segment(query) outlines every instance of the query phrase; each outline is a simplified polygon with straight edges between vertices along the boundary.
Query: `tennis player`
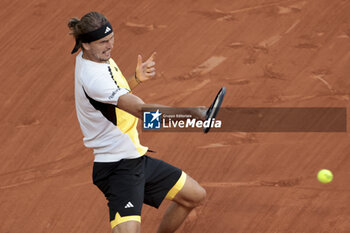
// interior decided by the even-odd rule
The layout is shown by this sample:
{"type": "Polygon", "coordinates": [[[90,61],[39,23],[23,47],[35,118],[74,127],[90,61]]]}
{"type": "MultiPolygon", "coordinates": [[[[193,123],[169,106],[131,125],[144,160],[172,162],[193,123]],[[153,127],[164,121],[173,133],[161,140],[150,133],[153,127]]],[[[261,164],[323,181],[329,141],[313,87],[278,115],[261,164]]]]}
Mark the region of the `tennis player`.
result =
{"type": "MultiPolygon", "coordinates": [[[[97,12],[89,12],[80,19],[76,18],[70,19],[68,25],[75,40],[75,45],[72,54],[81,50],[76,57],[75,72],[75,101],[77,115],[84,138],[83,140],[86,147],[93,148],[94,155],[93,182],[104,194],[108,202],[110,221],[113,233],[120,232],[140,232],[141,212],[143,203],[158,208],[164,199],[173,201],[165,214],[158,230],[159,233],[176,231],[193,208],[201,204],[205,198],[206,192],[197,182],[181,170],[165,162],[146,155],[148,148],[140,144],[137,129],[138,118],[142,118],[142,108],[147,107],[157,108],[159,105],[146,104],[138,97],[131,93],[131,89],[155,76],[155,52],[151,55],[149,59],[143,62],[142,57],[138,55],[136,70],[134,75],[126,79],[111,57],[111,53],[114,43],[114,32],[112,26],[105,16],[97,12]]],[[[203,118],[205,112],[194,112],[199,118],[203,118]]]]}

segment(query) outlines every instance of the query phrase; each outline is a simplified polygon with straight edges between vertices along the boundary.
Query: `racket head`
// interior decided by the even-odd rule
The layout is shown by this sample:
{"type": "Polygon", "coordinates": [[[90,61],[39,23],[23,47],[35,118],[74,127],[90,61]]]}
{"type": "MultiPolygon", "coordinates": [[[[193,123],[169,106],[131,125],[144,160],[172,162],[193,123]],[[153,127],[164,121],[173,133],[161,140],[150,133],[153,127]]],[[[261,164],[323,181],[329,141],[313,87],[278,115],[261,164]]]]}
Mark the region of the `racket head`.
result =
{"type": "MultiPolygon", "coordinates": [[[[212,119],[216,117],[218,113],[226,93],[226,87],[222,87],[217,94],[214,100],[209,108],[206,113],[206,121],[208,120],[211,122],[212,119]]],[[[210,123],[208,127],[203,127],[203,131],[204,133],[208,133],[210,131],[211,125],[210,123]]]]}

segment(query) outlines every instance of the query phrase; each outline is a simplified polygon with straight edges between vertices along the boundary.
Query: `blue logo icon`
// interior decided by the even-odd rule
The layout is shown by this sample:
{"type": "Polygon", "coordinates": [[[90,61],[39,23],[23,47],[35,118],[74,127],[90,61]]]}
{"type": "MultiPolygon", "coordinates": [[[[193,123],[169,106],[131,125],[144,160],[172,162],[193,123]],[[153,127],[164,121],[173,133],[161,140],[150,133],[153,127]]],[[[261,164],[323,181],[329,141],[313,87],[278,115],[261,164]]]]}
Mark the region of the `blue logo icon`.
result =
{"type": "Polygon", "coordinates": [[[156,112],[151,112],[147,111],[143,112],[143,128],[146,129],[160,129],[161,127],[161,114],[158,109],[156,112]]]}

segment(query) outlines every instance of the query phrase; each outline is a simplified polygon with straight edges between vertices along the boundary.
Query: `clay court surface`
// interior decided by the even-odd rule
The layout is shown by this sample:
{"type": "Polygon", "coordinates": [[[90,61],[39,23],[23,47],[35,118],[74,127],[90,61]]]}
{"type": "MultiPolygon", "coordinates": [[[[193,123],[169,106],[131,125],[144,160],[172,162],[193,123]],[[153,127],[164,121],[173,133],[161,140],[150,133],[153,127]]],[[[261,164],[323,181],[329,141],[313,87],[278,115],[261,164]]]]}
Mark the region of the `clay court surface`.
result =
{"type": "MultiPolygon", "coordinates": [[[[107,16],[116,30],[116,41],[112,56],[127,77],[135,71],[138,53],[147,58],[153,51],[157,52],[157,77],[133,91],[147,102],[182,107],[208,105],[220,86],[228,87],[223,107],[350,107],[350,2],[345,0],[253,0],[239,1],[217,0],[176,1],[164,0],[134,1],[61,1],[35,0],[31,1],[1,0],[0,45],[1,54],[0,127],[1,154],[0,173],[0,233],[43,233],[110,232],[106,202],[102,194],[92,183],[91,173],[93,160],[92,152],[83,146],[81,133],[75,113],[73,86],[75,56],[69,54],[75,43],[68,33],[67,22],[70,17],[82,15],[92,10],[99,11],[107,16]]],[[[141,134],[141,142],[157,152],[154,156],[169,162],[183,169],[206,188],[208,197],[204,205],[192,213],[178,232],[247,233],[341,233],[350,232],[350,138],[348,133],[258,133],[234,132],[202,134],[198,133],[145,133],[141,134]],[[324,167],[332,170],[335,176],[333,182],[325,185],[316,181],[316,172],[324,167]]],[[[158,210],[145,206],[142,214],[142,232],[155,232],[167,205],[166,201],[158,210]]]]}

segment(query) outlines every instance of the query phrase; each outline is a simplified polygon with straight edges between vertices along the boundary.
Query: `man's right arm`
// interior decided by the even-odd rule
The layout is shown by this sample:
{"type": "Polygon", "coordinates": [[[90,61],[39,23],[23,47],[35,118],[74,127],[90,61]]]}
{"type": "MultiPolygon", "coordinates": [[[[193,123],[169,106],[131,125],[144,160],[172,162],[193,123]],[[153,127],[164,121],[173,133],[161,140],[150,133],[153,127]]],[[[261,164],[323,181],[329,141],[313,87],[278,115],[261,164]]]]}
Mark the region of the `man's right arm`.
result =
{"type": "Polygon", "coordinates": [[[142,119],[142,109],[145,104],[142,99],[130,93],[128,93],[119,97],[117,107],[141,119],[142,119]]]}
{"type": "MultiPolygon", "coordinates": [[[[150,109],[154,109],[161,108],[163,113],[169,114],[184,113],[179,111],[177,108],[172,108],[167,106],[156,104],[145,104],[143,100],[140,98],[130,93],[128,93],[119,97],[117,107],[143,120],[143,109],[147,108],[150,109]]],[[[207,110],[207,108],[203,107],[200,107],[196,108],[191,108],[191,112],[188,112],[188,114],[192,114],[195,117],[199,119],[204,120],[205,118],[205,114],[207,110]]]]}

